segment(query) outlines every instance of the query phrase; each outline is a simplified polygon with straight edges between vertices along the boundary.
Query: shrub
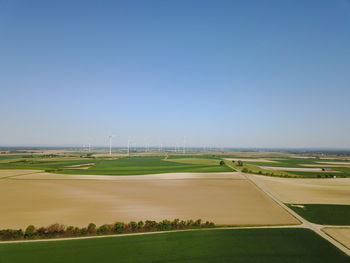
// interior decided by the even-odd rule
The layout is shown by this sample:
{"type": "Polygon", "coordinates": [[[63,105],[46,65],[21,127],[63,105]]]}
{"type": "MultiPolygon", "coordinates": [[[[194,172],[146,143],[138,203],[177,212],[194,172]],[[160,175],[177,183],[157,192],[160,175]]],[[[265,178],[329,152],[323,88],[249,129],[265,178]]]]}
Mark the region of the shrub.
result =
{"type": "Polygon", "coordinates": [[[138,228],[138,224],[136,222],[132,221],[128,224],[127,229],[128,227],[129,231],[134,232],[136,232],[138,228]]]}
{"type": "Polygon", "coordinates": [[[157,226],[157,222],[156,221],[146,220],[145,222],[144,229],[149,230],[147,231],[155,230],[157,226]]]}
{"type": "Polygon", "coordinates": [[[36,229],[33,225],[29,225],[26,229],[24,234],[24,238],[29,238],[29,239],[34,237],[36,233],[36,229]]]}
{"type": "Polygon", "coordinates": [[[122,222],[116,222],[114,225],[114,232],[117,233],[121,233],[123,232],[125,228],[125,224],[122,222]]]}
{"type": "Polygon", "coordinates": [[[106,234],[108,233],[110,229],[108,225],[107,224],[103,224],[105,225],[101,225],[97,230],[97,233],[100,234],[106,234]]]}
{"type": "Polygon", "coordinates": [[[144,226],[144,222],[143,221],[139,221],[137,224],[137,227],[139,230],[143,228],[144,226]]]}
{"type": "Polygon", "coordinates": [[[7,240],[22,239],[24,234],[22,230],[20,229],[18,230],[7,229],[3,230],[0,230],[0,238],[3,240],[7,240]]]}
{"type": "Polygon", "coordinates": [[[94,223],[90,223],[87,228],[87,232],[90,234],[92,234],[96,232],[96,225],[94,223]]]}

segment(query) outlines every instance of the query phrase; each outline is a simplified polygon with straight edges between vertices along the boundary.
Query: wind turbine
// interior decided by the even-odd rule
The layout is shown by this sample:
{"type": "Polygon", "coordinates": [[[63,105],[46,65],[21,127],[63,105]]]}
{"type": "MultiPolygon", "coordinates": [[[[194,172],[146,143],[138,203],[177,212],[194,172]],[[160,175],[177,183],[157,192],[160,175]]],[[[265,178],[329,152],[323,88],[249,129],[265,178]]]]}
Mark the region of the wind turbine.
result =
{"type": "Polygon", "coordinates": [[[130,138],[129,136],[128,141],[127,147],[128,157],[130,154],[130,138]]]}
{"type": "Polygon", "coordinates": [[[114,136],[115,135],[110,135],[108,136],[109,142],[109,154],[111,157],[112,153],[112,139],[114,136]]]}
{"type": "Polygon", "coordinates": [[[184,136],[183,139],[183,152],[185,155],[186,149],[186,136],[184,136]]]}

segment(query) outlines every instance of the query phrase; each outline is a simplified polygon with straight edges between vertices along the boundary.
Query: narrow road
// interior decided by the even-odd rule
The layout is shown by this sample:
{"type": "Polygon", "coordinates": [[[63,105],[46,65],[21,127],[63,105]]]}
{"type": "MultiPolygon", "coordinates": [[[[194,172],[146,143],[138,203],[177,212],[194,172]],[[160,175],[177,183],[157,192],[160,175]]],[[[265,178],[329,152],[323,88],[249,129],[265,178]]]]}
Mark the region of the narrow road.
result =
{"type": "MultiPolygon", "coordinates": [[[[331,243],[349,256],[350,256],[350,249],[349,249],[322,231],[322,228],[327,227],[340,227],[338,226],[328,226],[316,224],[310,222],[305,219],[291,209],[278,199],[270,192],[268,190],[264,185],[259,182],[251,175],[239,172],[240,175],[245,178],[253,184],[260,190],[270,197],[273,200],[288,212],[301,222],[301,224],[297,226],[299,227],[306,228],[311,230],[313,231],[331,243]]],[[[230,167],[235,170],[231,165],[226,162],[226,164],[230,167]]]]}

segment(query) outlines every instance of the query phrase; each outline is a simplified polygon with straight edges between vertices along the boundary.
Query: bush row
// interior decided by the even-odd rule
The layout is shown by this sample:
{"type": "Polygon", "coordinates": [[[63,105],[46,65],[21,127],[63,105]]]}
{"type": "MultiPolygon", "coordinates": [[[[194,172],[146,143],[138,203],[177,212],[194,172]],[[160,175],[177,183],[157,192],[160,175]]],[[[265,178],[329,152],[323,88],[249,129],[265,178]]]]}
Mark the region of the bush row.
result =
{"type": "Polygon", "coordinates": [[[29,225],[24,231],[21,229],[8,229],[0,230],[0,240],[13,240],[36,239],[71,237],[75,237],[99,235],[106,235],[128,233],[164,231],[183,229],[208,228],[215,227],[214,222],[204,222],[200,219],[196,220],[182,220],[176,219],[172,221],[168,220],[163,220],[158,222],[150,220],[135,222],[133,221],[129,223],[117,222],[113,224],[105,224],[98,227],[93,223],[91,223],[86,227],[81,228],[72,226],[66,226],[58,223],[45,227],[36,228],[35,226],[29,225]]]}

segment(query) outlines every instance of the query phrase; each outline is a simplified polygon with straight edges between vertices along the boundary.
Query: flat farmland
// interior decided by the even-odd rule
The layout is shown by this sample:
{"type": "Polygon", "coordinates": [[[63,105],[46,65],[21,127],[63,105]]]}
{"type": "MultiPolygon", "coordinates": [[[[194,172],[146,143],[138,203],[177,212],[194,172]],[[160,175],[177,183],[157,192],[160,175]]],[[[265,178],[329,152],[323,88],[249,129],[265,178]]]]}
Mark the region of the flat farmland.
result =
{"type": "Polygon", "coordinates": [[[6,160],[0,164],[0,169],[26,169],[47,171],[53,173],[79,174],[104,175],[136,175],[181,172],[210,172],[229,172],[233,170],[226,166],[219,164],[221,160],[215,159],[186,158],[179,161],[181,162],[176,162],[176,159],[165,159],[165,156],[153,156],[137,157],[125,157],[104,159],[98,158],[88,158],[76,160],[64,159],[58,160],[54,158],[50,159],[36,158],[12,160],[6,160]]]}
{"type": "Polygon", "coordinates": [[[41,172],[40,170],[0,170],[0,180],[1,178],[12,177],[16,177],[14,176],[29,174],[41,172]]]}
{"type": "Polygon", "coordinates": [[[268,190],[284,203],[299,204],[337,204],[350,205],[350,178],[337,178],[317,179],[295,178],[283,178],[253,175],[248,175],[253,177],[266,186],[268,190]]]}
{"type": "Polygon", "coordinates": [[[0,228],[23,228],[31,224],[38,226],[45,226],[56,222],[68,225],[86,226],[90,221],[98,224],[111,223],[118,221],[128,222],[132,220],[157,220],[178,218],[183,219],[202,219],[225,225],[271,225],[298,224],[297,220],[249,182],[235,173],[187,174],[167,174],[140,176],[123,176],[109,177],[117,180],[95,179],[99,176],[86,176],[82,179],[77,178],[73,175],[65,175],[61,180],[58,175],[38,174],[18,176],[14,179],[0,179],[0,196],[2,212],[0,219],[0,228]]]}
{"type": "Polygon", "coordinates": [[[0,244],[0,262],[20,263],[24,262],[33,263],[56,263],[60,262],[71,263],[93,263],[98,262],[105,263],[109,262],[128,263],[134,262],[151,263],[157,262],[186,263],[277,263],[344,263],[349,262],[349,257],[322,238],[310,230],[296,228],[292,229],[278,229],[206,230],[127,236],[61,241],[4,244],[0,244]]]}
{"type": "Polygon", "coordinates": [[[324,231],[324,232],[350,249],[350,227],[338,228],[334,228],[329,227],[321,229],[324,231]]]}

